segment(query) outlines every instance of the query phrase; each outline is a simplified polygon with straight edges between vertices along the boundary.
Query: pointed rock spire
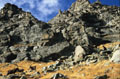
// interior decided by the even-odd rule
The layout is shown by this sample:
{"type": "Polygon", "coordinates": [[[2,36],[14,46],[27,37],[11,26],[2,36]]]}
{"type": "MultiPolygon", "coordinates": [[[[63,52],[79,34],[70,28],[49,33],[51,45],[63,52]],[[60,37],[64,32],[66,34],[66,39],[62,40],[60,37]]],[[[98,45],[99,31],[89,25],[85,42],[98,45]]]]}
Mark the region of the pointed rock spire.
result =
{"type": "Polygon", "coordinates": [[[101,1],[100,0],[96,0],[95,4],[96,3],[101,4],[101,1]]]}
{"type": "Polygon", "coordinates": [[[79,11],[88,7],[89,7],[90,3],[89,0],[77,0],[76,2],[72,4],[71,9],[71,10],[78,11],[79,11]]]}
{"type": "Polygon", "coordinates": [[[58,14],[62,14],[62,12],[60,8],[58,14]]]}

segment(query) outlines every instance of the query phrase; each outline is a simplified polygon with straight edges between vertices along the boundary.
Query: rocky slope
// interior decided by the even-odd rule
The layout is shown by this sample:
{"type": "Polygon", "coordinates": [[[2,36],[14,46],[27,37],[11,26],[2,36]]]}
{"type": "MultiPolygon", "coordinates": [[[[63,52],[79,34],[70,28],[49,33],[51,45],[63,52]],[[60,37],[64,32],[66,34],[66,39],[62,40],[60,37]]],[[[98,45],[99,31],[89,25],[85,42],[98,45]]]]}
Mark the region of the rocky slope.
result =
{"type": "MultiPolygon", "coordinates": [[[[50,67],[44,67],[43,73],[45,74],[48,71],[52,71],[52,72],[63,69],[67,69],[71,67],[71,66],[78,65],[84,62],[88,65],[92,63],[96,63],[106,59],[112,61],[116,63],[120,63],[120,52],[119,54],[120,48],[120,7],[103,5],[98,1],[92,4],[90,4],[88,0],[77,0],[68,10],[63,12],[59,10],[59,14],[47,23],[40,21],[39,21],[35,18],[29,12],[25,12],[20,8],[19,8],[15,5],[7,3],[4,8],[3,7],[0,11],[0,63],[18,63],[23,60],[27,60],[37,62],[43,61],[47,62],[52,61],[56,61],[56,64],[50,65],[50,67]]],[[[16,72],[22,72],[27,73],[23,70],[21,70],[18,68],[14,70],[8,72],[13,74],[16,72]]],[[[57,74],[57,76],[62,76],[65,78],[62,74],[57,74]]],[[[10,74],[6,74],[7,77],[10,74]]],[[[100,78],[95,78],[98,79],[102,79],[100,78]]],[[[40,75],[39,78],[41,78],[40,75]]],[[[1,68],[0,71],[1,73],[1,68]]]]}
{"type": "Polygon", "coordinates": [[[0,72],[1,72],[3,76],[0,76],[0,79],[118,79],[120,78],[120,64],[111,63],[108,61],[103,61],[101,62],[88,65],[87,65],[83,63],[79,64],[80,65],[73,66],[70,68],[62,70],[52,71],[43,72],[43,70],[45,66],[48,67],[52,64],[56,64],[54,62],[46,63],[35,62],[27,61],[23,61],[18,63],[13,64],[5,63],[4,64],[0,64],[0,72]],[[57,74],[62,74],[62,77],[60,76],[57,74]],[[62,78],[55,78],[57,77],[61,77],[62,78]],[[54,75],[54,78],[53,77],[54,75]]]}

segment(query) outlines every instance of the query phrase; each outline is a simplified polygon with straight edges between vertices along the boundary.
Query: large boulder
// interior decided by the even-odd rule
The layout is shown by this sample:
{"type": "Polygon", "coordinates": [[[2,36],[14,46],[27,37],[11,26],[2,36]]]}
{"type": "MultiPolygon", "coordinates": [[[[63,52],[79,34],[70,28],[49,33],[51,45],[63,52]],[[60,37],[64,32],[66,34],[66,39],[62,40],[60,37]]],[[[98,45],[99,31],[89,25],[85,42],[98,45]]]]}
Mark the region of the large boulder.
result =
{"type": "Polygon", "coordinates": [[[75,49],[74,56],[74,61],[77,62],[84,59],[84,57],[86,54],[85,50],[84,49],[84,48],[79,45],[79,47],[78,45],[75,49]]]}
{"type": "Polygon", "coordinates": [[[110,61],[117,63],[120,63],[120,49],[115,51],[114,50],[113,55],[110,61]]]}

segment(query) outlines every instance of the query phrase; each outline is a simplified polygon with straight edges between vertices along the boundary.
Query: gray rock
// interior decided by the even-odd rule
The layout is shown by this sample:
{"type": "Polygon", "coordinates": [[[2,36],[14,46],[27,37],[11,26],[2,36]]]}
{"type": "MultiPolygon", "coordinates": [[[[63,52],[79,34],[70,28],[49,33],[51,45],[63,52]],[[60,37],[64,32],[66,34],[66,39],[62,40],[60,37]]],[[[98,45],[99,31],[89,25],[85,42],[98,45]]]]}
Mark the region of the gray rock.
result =
{"type": "Polygon", "coordinates": [[[52,72],[59,70],[59,68],[63,63],[64,62],[56,61],[56,63],[42,68],[42,71],[43,73],[52,72]]]}
{"type": "Polygon", "coordinates": [[[50,78],[53,79],[68,79],[67,76],[62,75],[64,74],[57,73],[55,74],[50,78]]]}
{"type": "Polygon", "coordinates": [[[21,77],[19,78],[21,79],[27,79],[27,77],[23,76],[21,77]]]}
{"type": "Polygon", "coordinates": [[[109,60],[116,63],[120,63],[120,49],[115,51],[114,50],[112,58],[109,60]]]}
{"type": "Polygon", "coordinates": [[[6,46],[10,41],[10,36],[6,34],[0,34],[0,46],[6,46]]]}
{"type": "Polygon", "coordinates": [[[108,79],[108,76],[107,75],[103,75],[101,76],[97,76],[93,79],[108,79]]]}
{"type": "Polygon", "coordinates": [[[47,59],[52,58],[52,56],[50,56],[55,54],[58,56],[55,57],[54,55],[53,58],[54,59],[55,59],[59,56],[62,55],[65,55],[65,53],[67,54],[67,52],[63,52],[65,51],[63,50],[69,50],[70,48],[69,47],[69,43],[67,42],[60,42],[62,43],[57,43],[51,46],[41,46],[37,49],[35,50],[38,52],[30,52],[30,56],[31,60],[38,61],[41,59],[43,60],[47,60],[44,58],[49,58],[47,59]],[[61,53],[61,51],[62,51],[62,52],[61,53]],[[63,54],[63,53],[64,53],[64,54],[63,54]]]}
{"type": "Polygon", "coordinates": [[[33,73],[30,77],[33,77],[31,78],[38,76],[40,76],[40,73],[38,72],[33,73]]]}
{"type": "MultiPolygon", "coordinates": [[[[0,12],[0,13],[4,15],[1,15],[0,16],[0,21],[1,25],[0,30],[1,28],[0,35],[0,48],[4,48],[4,49],[0,50],[0,62],[11,62],[13,63],[18,62],[25,59],[26,58],[30,60],[38,61],[42,60],[46,60],[45,58],[49,57],[50,58],[52,57],[54,60],[54,57],[55,57],[56,60],[58,56],[64,55],[65,51],[67,54],[66,50],[69,50],[70,45],[69,44],[67,41],[65,41],[61,32],[56,33],[51,29],[49,24],[39,21],[35,18],[28,12],[25,12],[20,9],[16,6],[11,4],[6,4],[5,6],[0,12]],[[9,51],[10,53],[2,53],[6,51],[7,52],[9,51]],[[8,18],[6,19],[1,20],[2,18],[6,18],[4,17],[8,18]],[[5,47],[9,46],[8,47],[6,50],[5,47]],[[56,54],[56,56],[54,56],[51,55],[56,54]],[[4,24],[3,20],[6,22],[4,24]],[[12,56],[11,58],[8,56],[12,56]],[[15,13],[14,11],[15,8],[15,13]],[[6,15],[3,14],[5,13],[6,15]]],[[[71,52],[70,50],[69,54],[71,52]]]]}
{"type": "Polygon", "coordinates": [[[78,46],[75,48],[74,61],[77,62],[81,60],[83,60],[84,56],[86,53],[84,49],[80,46],[78,46]]]}

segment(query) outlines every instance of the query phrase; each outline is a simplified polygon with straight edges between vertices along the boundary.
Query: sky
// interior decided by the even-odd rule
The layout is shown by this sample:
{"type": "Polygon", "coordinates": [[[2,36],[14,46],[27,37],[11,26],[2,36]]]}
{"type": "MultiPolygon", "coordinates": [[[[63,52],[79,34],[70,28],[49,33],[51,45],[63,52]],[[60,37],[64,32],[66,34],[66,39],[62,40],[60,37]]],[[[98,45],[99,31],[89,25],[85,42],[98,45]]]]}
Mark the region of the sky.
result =
{"type": "MultiPolygon", "coordinates": [[[[21,8],[25,11],[31,12],[33,16],[37,17],[36,18],[45,22],[47,22],[55,16],[56,16],[60,8],[62,11],[63,11],[68,9],[71,5],[72,3],[76,1],[77,0],[0,0],[0,9],[5,5],[3,4],[10,3],[11,3],[16,5],[21,8]]],[[[118,5],[120,6],[120,0],[99,0],[103,3],[101,4],[113,5],[115,5],[119,6],[118,5]]],[[[97,0],[90,0],[91,3],[97,0]]]]}

